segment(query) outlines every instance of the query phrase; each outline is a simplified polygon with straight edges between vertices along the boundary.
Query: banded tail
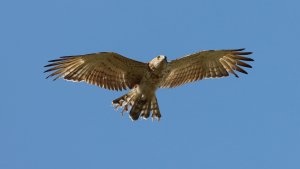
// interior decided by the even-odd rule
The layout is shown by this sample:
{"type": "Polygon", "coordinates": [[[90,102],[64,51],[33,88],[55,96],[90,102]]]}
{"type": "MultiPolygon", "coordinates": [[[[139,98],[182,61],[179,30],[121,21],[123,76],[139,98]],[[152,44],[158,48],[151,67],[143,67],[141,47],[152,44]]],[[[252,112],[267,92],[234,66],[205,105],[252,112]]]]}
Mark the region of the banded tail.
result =
{"type": "Polygon", "coordinates": [[[139,117],[146,119],[150,116],[150,112],[152,111],[152,119],[156,118],[159,122],[161,116],[156,96],[155,95],[150,99],[144,98],[142,94],[138,94],[134,89],[128,93],[112,101],[112,103],[117,110],[119,107],[123,107],[122,114],[130,109],[129,115],[130,117],[133,121],[138,120],[139,117]]]}

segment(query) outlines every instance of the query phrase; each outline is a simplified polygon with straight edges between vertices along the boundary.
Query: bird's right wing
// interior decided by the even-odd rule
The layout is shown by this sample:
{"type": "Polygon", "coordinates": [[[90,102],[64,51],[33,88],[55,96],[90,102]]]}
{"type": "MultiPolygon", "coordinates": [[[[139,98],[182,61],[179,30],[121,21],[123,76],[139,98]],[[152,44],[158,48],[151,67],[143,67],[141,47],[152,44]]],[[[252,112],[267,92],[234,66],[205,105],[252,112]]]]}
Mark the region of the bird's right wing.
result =
{"type": "Polygon", "coordinates": [[[52,72],[48,77],[56,76],[54,80],[61,78],[77,82],[83,81],[104,88],[111,90],[121,90],[129,88],[133,88],[135,84],[138,84],[147,70],[147,64],[145,63],[136,61],[125,57],[119,54],[111,52],[101,52],[99,53],[94,53],[85,55],[71,56],[65,56],[55,60],[50,60],[51,64],[46,65],[45,67],[51,67],[44,72],[52,72]]]}

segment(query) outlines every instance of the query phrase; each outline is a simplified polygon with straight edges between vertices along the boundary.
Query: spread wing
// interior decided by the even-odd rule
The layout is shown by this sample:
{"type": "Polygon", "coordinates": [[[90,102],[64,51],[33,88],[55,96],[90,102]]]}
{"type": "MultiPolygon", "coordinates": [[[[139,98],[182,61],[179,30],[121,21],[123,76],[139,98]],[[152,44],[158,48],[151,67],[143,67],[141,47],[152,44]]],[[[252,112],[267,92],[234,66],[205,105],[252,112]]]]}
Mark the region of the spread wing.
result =
{"type": "Polygon", "coordinates": [[[255,61],[252,59],[242,55],[248,55],[253,52],[243,52],[244,49],[235,49],[233,50],[215,50],[203,51],[186,56],[182,58],[177,59],[170,62],[169,65],[168,73],[163,81],[159,87],[175,87],[187,83],[199,80],[206,78],[217,78],[229,76],[229,72],[239,78],[235,71],[241,72],[242,73],[247,74],[247,72],[239,66],[251,68],[251,66],[243,61],[255,61]]]}
{"type": "Polygon", "coordinates": [[[85,55],[71,56],[65,56],[55,60],[50,60],[51,64],[44,66],[50,68],[44,72],[52,72],[48,77],[56,76],[54,80],[61,78],[72,81],[79,82],[83,81],[101,87],[112,90],[121,90],[129,88],[133,88],[134,85],[139,83],[142,78],[144,73],[147,69],[147,64],[130,59],[116,53],[108,52],[103,52],[99,53],[94,53],[85,55]]]}

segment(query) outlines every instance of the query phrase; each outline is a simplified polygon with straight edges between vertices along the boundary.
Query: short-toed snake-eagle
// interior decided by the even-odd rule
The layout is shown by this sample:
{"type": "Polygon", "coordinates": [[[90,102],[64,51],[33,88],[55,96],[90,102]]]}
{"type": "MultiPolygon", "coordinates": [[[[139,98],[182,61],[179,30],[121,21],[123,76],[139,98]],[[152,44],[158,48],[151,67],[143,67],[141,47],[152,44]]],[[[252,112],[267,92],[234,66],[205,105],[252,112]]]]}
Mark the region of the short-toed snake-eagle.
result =
{"type": "Polygon", "coordinates": [[[73,56],[65,56],[55,60],[50,60],[51,63],[45,66],[50,68],[44,72],[52,72],[47,78],[54,76],[54,80],[61,78],[77,82],[83,81],[110,90],[118,90],[131,89],[128,93],[112,101],[114,107],[124,107],[122,112],[130,110],[129,114],[132,120],[136,120],[140,117],[147,119],[152,111],[152,118],[160,119],[161,115],[155,93],[158,88],[171,88],[191,82],[208,78],[217,78],[229,76],[229,72],[238,78],[236,71],[247,74],[247,72],[240,67],[246,67],[251,68],[251,66],[243,61],[253,61],[253,59],[243,56],[253,53],[242,51],[245,49],[235,49],[231,50],[211,50],[203,51],[188,55],[184,57],[168,62],[166,56],[161,55],[156,57],[149,62],[145,63],[133,60],[116,53],[110,52],[104,52],[73,56]]]}

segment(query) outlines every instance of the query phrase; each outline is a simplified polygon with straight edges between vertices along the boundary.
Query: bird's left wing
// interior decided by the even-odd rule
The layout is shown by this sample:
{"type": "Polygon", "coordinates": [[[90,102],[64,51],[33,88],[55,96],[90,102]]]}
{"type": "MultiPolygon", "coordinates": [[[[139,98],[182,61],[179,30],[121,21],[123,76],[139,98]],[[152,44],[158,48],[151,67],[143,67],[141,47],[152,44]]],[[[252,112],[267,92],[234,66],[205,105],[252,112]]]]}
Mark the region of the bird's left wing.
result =
{"type": "Polygon", "coordinates": [[[51,67],[44,72],[49,72],[53,71],[48,77],[56,76],[54,80],[61,78],[77,82],[84,81],[91,84],[111,90],[121,90],[134,87],[134,85],[139,83],[147,69],[147,64],[142,62],[136,61],[125,57],[119,54],[111,52],[101,52],[99,53],[94,53],[85,55],[71,56],[65,56],[55,60],[50,60],[51,64],[46,65],[45,67],[51,67]]]}
{"type": "Polygon", "coordinates": [[[247,74],[247,72],[239,66],[251,68],[252,67],[248,64],[240,60],[247,61],[255,61],[252,59],[242,55],[248,55],[253,52],[243,52],[244,49],[234,49],[232,50],[213,50],[203,51],[186,56],[182,58],[177,59],[170,62],[168,68],[168,72],[165,76],[163,81],[161,82],[160,87],[165,88],[169,88],[179,86],[191,82],[199,80],[206,78],[217,78],[229,76],[229,73],[234,74],[237,78],[238,76],[235,71],[239,71],[239,72],[247,74]]]}

